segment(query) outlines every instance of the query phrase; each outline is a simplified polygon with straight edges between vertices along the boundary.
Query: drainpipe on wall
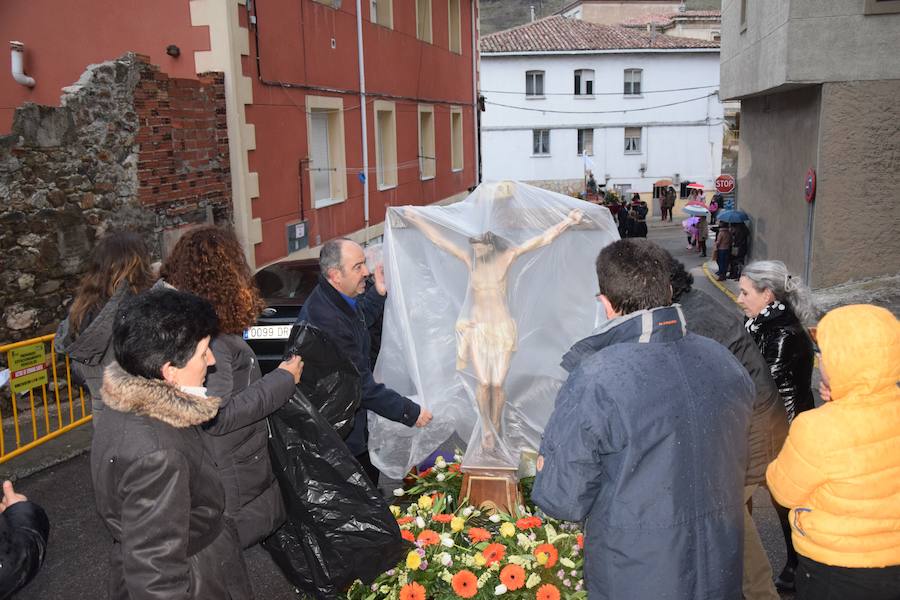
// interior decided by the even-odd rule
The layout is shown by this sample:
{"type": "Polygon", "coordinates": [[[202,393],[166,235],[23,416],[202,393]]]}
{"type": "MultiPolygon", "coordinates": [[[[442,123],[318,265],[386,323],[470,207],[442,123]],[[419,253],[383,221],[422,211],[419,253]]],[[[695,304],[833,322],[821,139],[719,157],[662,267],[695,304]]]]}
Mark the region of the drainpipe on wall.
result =
{"type": "Polygon", "coordinates": [[[369,179],[367,133],[367,119],[365,75],[364,59],[361,0],[356,0],[358,47],[358,59],[360,94],[360,109],[362,133],[362,162],[364,177],[363,183],[364,199],[365,242],[367,246],[369,239],[369,179]]]}
{"type": "Polygon", "coordinates": [[[474,145],[475,155],[474,162],[475,186],[479,185],[481,181],[480,146],[480,105],[478,91],[477,48],[476,0],[471,0],[471,26],[472,48],[472,74],[473,96],[473,111],[474,145]]]}
{"type": "Polygon", "coordinates": [[[11,57],[11,72],[15,81],[20,84],[30,88],[35,86],[35,79],[24,74],[24,43],[17,41],[10,41],[11,57]]]}

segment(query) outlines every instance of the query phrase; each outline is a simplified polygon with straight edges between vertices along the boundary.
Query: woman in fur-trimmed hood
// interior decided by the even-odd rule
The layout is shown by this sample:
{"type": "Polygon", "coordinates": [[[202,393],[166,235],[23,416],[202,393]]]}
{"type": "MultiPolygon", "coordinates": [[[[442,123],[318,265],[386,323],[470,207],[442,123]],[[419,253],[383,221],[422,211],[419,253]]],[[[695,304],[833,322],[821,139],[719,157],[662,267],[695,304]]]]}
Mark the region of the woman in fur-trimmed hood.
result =
{"type": "Polygon", "coordinates": [[[204,448],[198,426],[214,418],[221,400],[207,396],[203,385],[207,367],[216,363],[208,344],[218,328],[215,314],[208,302],[186,293],[169,290],[153,290],[126,301],[114,319],[113,346],[116,360],[105,369],[101,396],[106,408],[103,419],[96,424],[92,445],[91,468],[97,508],[113,539],[110,560],[109,598],[113,600],[140,599],[248,599],[252,594],[233,524],[224,517],[224,494],[213,462],[204,448]]]}

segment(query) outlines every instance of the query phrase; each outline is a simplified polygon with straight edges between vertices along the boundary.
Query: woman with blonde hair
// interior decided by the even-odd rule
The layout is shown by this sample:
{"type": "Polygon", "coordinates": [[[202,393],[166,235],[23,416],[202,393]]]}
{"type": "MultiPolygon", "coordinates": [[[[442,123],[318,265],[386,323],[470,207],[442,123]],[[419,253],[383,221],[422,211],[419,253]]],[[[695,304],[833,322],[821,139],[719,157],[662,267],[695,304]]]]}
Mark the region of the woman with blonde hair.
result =
{"type": "Polygon", "coordinates": [[[265,538],[281,525],[286,515],[280,490],[272,470],[267,447],[268,434],[265,419],[290,399],[299,380],[303,364],[299,357],[293,357],[262,378],[255,354],[242,337],[242,332],[253,324],[264,307],[241,247],[232,231],[213,226],[204,226],[187,232],[178,242],[162,268],[161,275],[167,284],[201,297],[211,303],[219,320],[219,334],[213,338],[210,347],[216,358],[216,366],[208,372],[205,383],[209,395],[220,398],[219,412],[204,428],[204,443],[214,458],[225,490],[226,515],[235,521],[242,547],[249,547],[265,538]]]}
{"type": "MultiPolygon", "coordinates": [[[[816,313],[809,290],[798,277],[790,273],[782,261],[756,261],[747,265],[742,271],[738,301],[746,315],[745,326],[760,349],[785,405],[789,422],[798,414],[814,407],[811,384],[814,361],[813,343],[803,324],[815,322],[816,313]]],[[[775,503],[787,549],[787,563],[775,580],[776,588],[785,591],[794,590],[794,573],[799,559],[793,546],[787,508],[775,503]]]]}
{"type": "Polygon", "coordinates": [[[68,354],[73,363],[73,370],[86,384],[91,395],[93,418],[98,418],[103,407],[100,398],[103,370],[114,359],[111,341],[114,319],[120,305],[125,299],[147,289],[153,281],[149,255],[146,245],[137,233],[124,231],[110,234],[99,241],[90,256],[86,270],[77,287],[67,318],[61,322],[56,333],[54,344],[57,352],[68,354]]]}

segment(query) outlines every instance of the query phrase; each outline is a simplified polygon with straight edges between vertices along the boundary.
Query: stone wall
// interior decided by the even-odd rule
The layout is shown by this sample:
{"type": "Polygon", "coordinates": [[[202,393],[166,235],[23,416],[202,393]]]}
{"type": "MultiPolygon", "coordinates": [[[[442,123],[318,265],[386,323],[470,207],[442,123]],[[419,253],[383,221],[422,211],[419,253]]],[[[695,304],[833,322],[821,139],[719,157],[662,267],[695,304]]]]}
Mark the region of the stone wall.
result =
{"type": "Polygon", "coordinates": [[[219,74],[201,75],[198,80],[170,79],[141,55],[128,54],[116,60],[89,67],[75,85],[64,89],[60,108],[27,103],[15,111],[12,134],[0,137],[0,318],[0,344],[52,332],[63,316],[95,240],[111,230],[128,229],[144,234],[155,258],[160,258],[167,243],[175,239],[178,231],[195,222],[230,222],[231,201],[223,77],[219,74]]]}

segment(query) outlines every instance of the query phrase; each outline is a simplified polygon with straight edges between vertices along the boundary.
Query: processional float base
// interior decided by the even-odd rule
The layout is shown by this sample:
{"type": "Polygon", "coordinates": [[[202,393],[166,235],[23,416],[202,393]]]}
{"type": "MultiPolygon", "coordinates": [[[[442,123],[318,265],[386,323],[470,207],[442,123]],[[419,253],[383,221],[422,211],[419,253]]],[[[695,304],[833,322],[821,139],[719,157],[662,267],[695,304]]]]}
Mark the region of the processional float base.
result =
{"type": "Polygon", "coordinates": [[[465,466],[462,470],[463,476],[461,492],[461,498],[468,498],[469,504],[489,513],[502,512],[513,515],[518,515],[519,507],[522,503],[522,495],[518,480],[518,469],[514,467],[487,467],[465,466]]]}

